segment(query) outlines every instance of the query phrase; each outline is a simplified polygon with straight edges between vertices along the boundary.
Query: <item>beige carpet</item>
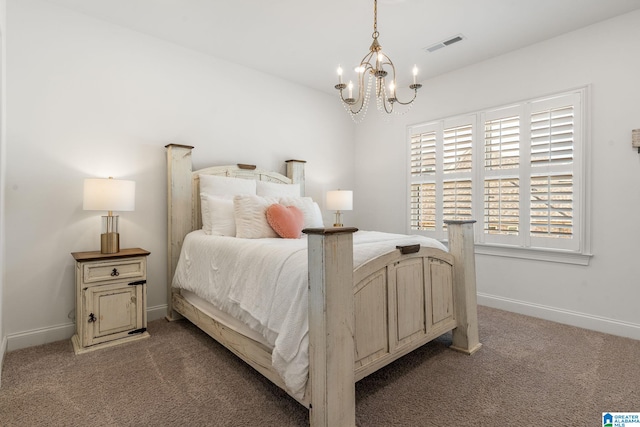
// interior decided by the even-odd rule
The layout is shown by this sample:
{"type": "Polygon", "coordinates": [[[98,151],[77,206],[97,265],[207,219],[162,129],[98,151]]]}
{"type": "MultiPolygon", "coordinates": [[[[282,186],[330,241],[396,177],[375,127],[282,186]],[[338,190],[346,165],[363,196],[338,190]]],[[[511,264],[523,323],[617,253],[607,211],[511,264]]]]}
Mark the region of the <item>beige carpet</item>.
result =
{"type": "MultiPolygon", "coordinates": [[[[600,426],[602,411],[640,411],[640,342],[579,329],[479,306],[481,350],[471,357],[447,349],[449,337],[445,336],[357,383],[357,425],[362,426],[600,426]]],[[[170,323],[160,320],[149,323],[150,339],[76,356],[69,340],[12,352],[6,354],[0,393],[0,426],[300,426],[308,424],[308,414],[304,408],[203,333],[185,321],[170,323]]]]}

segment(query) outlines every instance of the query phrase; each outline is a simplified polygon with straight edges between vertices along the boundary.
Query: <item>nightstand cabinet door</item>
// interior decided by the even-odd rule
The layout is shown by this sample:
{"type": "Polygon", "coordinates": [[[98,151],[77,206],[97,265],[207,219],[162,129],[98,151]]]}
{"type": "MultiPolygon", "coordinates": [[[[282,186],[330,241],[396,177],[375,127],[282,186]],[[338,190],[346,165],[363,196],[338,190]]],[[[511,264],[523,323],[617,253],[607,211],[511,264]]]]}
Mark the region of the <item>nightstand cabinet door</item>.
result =
{"type": "Polygon", "coordinates": [[[80,252],[72,254],[76,262],[76,333],[71,340],[76,354],[148,337],[146,313],[147,284],[146,279],[146,266],[148,251],[137,248],[135,249],[124,249],[115,254],[102,254],[98,252],[80,252]]]}
{"type": "Polygon", "coordinates": [[[84,344],[88,346],[108,341],[132,336],[137,331],[145,327],[142,303],[138,304],[143,301],[143,285],[130,285],[125,282],[99,286],[88,287],[83,292],[86,320],[88,326],[85,330],[84,344]]]}

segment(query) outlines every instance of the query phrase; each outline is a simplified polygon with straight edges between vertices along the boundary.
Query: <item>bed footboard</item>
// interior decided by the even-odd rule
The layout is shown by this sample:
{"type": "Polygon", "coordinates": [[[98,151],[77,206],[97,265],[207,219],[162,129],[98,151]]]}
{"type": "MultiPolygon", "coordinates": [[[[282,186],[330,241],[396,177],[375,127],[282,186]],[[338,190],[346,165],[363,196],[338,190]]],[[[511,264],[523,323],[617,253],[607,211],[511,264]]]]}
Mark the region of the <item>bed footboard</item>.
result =
{"type": "Polygon", "coordinates": [[[449,221],[448,225],[449,233],[449,253],[436,249],[423,248],[417,251],[396,251],[378,258],[353,271],[353,228],[304,230],[309,236],[309,294],[310,416],[311,426],[355,426],[355,382],[402,356],[449,331],[453,331],[452,349],[471,354],[479,349],[473,234],[473,221],[449,221]]]}

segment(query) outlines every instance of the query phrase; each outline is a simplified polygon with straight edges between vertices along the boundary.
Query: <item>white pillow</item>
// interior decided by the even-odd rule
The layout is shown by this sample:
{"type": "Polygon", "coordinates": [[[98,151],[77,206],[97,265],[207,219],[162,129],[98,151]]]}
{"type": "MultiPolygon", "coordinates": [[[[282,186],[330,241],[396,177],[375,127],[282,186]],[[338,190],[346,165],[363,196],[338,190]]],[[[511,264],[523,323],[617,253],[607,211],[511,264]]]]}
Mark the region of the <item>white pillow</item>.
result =
{"type": "Polygon", "coordinates": [[[240,195],[234,197],[233,201],[234,205],[236,232],[236,237],[253,239],[258,238],[277,238],[278,236],[268,223],[266,216],[266,210],[271,204],[278,203],[278,200],[274,198],[268,198],[251,195],[240,195]]]}
{"type": "Polygon", "coordinates": [[[304,218],[304,228],[321,228],[324,226],[321,212],[317,203],[315,203],[311,197],[283,197],[279,199],[279,203],[285,206],[294,206],[298,208],[303,212],[304,218]]]}
{"type": "Polygon", "coordinates": [[[201,205],[203,230],[206,234],[222,236],[230,236],[232,237],[236,235],[236,231],[234,209],[234,204],[232,199],[226,199],[201,193],[201,205]]]}
{"type": "Polygon", "coordinates": [[[200,174],[200,193],[204,193],[208,195],[222,198],[231,199],[236,195],[246,194],[255,195],[256,193],[256,181],[251,179],[234,178],[224,176],[208,175],[200,174]]]}
{"type": "Polygon", "coordinates": [[[256,181],[254,180],[213,175],[199,174],[200,186],[202,228],[206,234],[215,234],[212,229],[216,228],[220,235],[235,235],[235,222],[233,214],[233,196],[241,194],[256,194],[256,181]],[[207,200],[205,196],[212,196],[219,199],[227,199],[231,204],[223,207],[216,201],[207,200]],[[217,220],[223,220],[222,224],[218,226],[213,222],[212,215],[216,215],[217,220]],[[229,220],[233,225],[233,234],[225,234],[230,232],[229,220]],[[231,217],[228,216],[229,209],[231,209],[231,217]],[[215,205],[212,210],[211,203],[215,205]]]}
{"type": "Polygon", "coordinates": [[[300,197],[300,184],[284,184],[265,181],[256,181],[256,195],[264,197],[274,197],[278,198],[283,197],[300,197]]]}

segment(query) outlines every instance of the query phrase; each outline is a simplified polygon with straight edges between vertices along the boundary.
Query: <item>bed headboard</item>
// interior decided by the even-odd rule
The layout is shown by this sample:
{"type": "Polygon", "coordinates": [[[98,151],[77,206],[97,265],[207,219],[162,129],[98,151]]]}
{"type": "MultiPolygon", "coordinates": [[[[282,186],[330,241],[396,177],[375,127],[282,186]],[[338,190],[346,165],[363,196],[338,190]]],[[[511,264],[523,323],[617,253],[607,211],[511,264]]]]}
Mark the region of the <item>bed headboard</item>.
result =
{"type": "Polygon", "coordinates": [[[206,174],[274,182],[287,184],[292,183],[300,184],[301,196],[305,194],[305,161],[297,160],[286,160],[286,176],[276,172],[259,169],[252,165],[245,165],[241,164],[224,166],[215,166],[193,171],[192,166],[191,152],[194,147],[185,145],[170,144],[165,147],[167,155],[167,226],[167,262],[168,318],[172,317],[171,300],[171,284],[184,238],[189,232],[201,228],[200,192],[199,187],[200,183],[199,174],[206,174]]]}

